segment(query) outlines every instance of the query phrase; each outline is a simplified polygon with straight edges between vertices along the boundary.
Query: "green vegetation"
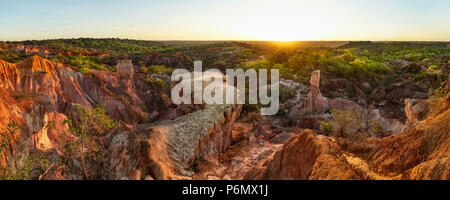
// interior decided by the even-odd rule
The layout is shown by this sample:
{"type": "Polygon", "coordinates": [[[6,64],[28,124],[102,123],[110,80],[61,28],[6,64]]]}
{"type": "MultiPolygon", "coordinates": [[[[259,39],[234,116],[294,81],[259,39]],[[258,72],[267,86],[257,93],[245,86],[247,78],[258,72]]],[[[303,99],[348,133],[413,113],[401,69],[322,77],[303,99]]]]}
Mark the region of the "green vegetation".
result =
{"type": "Polygon", "coordinates": [[[23,60],[23,56],[22,58],[21,55],[12,51],[4,50],[0,49],[0,59],[6,61],[6,62],[15,63],[21,62],[23,60]]]}
{"type": "Polygon", "coordinates": [[[258,70],[263,69],[269,69],[273,66],[269,63],[269,61],[265,59],[259,59],[261,60],[251,61],[245,62],[238,65],[237,68],[243,69],[245,71],[249,69],[255,69],[258,73],[258,70]]]}
{"type": "Polygon", "coordinates": [[[222,42],[217,42],[219,43],[203,44],[195,45],[195,44],[179,46],[175,46],[171,48],[168,48],[162,51],[163,52],[173,52],[186,51],[201,50],[205,49],[214,48],[224,47],[228,46],[228,43],[222,42]]]}
{"type": "Polygon", "coordinates": [[[421,72],[417,74],[415,74],[410,77],[411,81],[419,81],[429,76],[430,74],[428,72],[424,71],[422,72],[421,72]]]}
{"type": "Polygon", "coordinates": [[[370,130],[372,133],[379,134],[383,132],[383,128],[380,123],[376,120],[371,120],[371,126],[370,130]]]}
{"type": "Polygon", "coordinates": [[[439,113],[438,112],[441,110],[440,107],[445,101],[450,91],[450,82],[443,82],[441,86],[435,89],[430,91],[431,95],[430,114],[434,115],[439,113]]]}
{"type": "Polygon", "coordinates": [[[274,54],[269,57],[268,60],[251,61],[237,66],[244,69],[252,68],[257,69],[279,69],[281,77],[289,79],[293,79],[304,83],[308,83],[310,74],[315,70],[321,70],[330,76],[339,77],[344,77],[349,78],[354,81],[358,81],[370,79],[374,80],[381,74],[386,74],[390,69],[384,64],[380,62],[372,60],[364,56],[360,55],[356,49],[337,49],[320,48],[316,49],[307,49],[294,52],[285,52],[281,51],[274,54]]]}
{"type": "Polygon", "coordinates": [[[140,70],[144,73],[148,75],[147,76],[145,80],[146,82],[155,87],[166,87],[167,85],[165,81],[157,77],[157,75],[163,75],[170,76],[174,69],[163,65],[153,65],[146,67],[145,65],[141,64],[140,70]]]}
{"type": "Polygon", "coordinates": [[[89,57],[83,56],[70,56],[69,59],[69,64],[78,67],[79,71],[83,74],[88,74],[90,69],[93,69],[105,71],[113,71],[114,69],[115,68],[104,66],[106,65],[97,64],[94,59],[89,57]]]}
{"type": "Polygon", "coordinates": [[[27,41],[22,42],[26,45],[38,45],[42,46],[44,45],[53,48],[59,49],[63,51],[67,51],[75,53],[89,52],[102,53],[110,53],[116,55],[124,54],[128,55],[133,54],[141,54],[154,52],[160,50],[167,48],[167,46],[161,43],[152,41],[135,40],[127,39],[109,38],[105,39],[83,38],[77,39],[65,39],[45,40],[35,41],[37,40],[27,41]]]}
{"type": "Polygon", "coordinates": [[[92,157],[101,156],[100,148],[93,142],[93,136],[100,135],[107,131],[120,125],[120,122],[116,122],[111,119],[106,113],[105,109],[99,106],[93,109],[89,109],[81,106],[82,105],[75,105],[76,114],[74,113],[76,120],[68,119],[64,123],[69,125],[69,129],[74,135],[78,137],[77,139],[66,145],[66,151],[64,156],[68,157],[67,161],[75,155],[73,151],[75,146],[79,150],[81,163],[83,168],[83,176],[85,180],[90,178],[86,165],[85,160],[85,153],[90,153],[86,156],[92,157]]]}
{"type": "Polygon", "coordinates": [[[321,130],[328,135],[332,133],[334,130],[334,126],[332,122],[327,122],[321,121],[320,124],[321,130]]]}
{"type": "Polygon", "coordinates": [[[356,48],[367,53],[365,54],[369,59],[382,62],[387,61],[399,59],[404,59],[408,61],[420,61],[429,62],[435,65],[442,65],[447,63],[450,57],[450,48],[447,48],[447,43],[427,42],[393,42],[387,43],[359,42],[352,42],[339,48],[342,49],[356,48]]]}
{"type": "Polygon", "coordinates": [[[363,117],[360,112],[357,111],[352,109],[346,110],[341,110],[335,109],[331,111],[331,112],[333,120],[334,126],[337,130],[340,137],[345,138],[349,136],[349,129],[351,125],[355,125],[359,127],[363,126],[362,125],[363,117]]]}
{"type": "Polygon", "coordinates": [[[162,80],[158,78],[156,78],[152,75],[151,75],[145,79],[146,82],[154,87],[164,87],[168,85],[162,80]]]}
{"type": "Polygon", "coordinates": [[[44,154],[38,154],[31,152],[26,152],[21,154],[13,151],[13,145],[15,136],[19,130],[19,126],[17,122],[13,120],[8,123],[6,129],[0,132],[0,157],[6,154],[5,150],[9,151],[10,155],[15,157],[14,163],[12,165],[5,167],[0,167],[0,180],[28,180],[32,179],[41,174],[47,169],[49,165],[49,161],[44,154]]]}
{"type": "Polygon", "coordinates": [[[137,40],[109,38],[103,39],[85,38],[73,39],[35,40],[16,42],[0,43],[0,59],[10,62],[17,63],[31,55],[24,52],[14,52],[8,50],[7,45],[11,45],[24,44],[27,48],[36,47],[41,51],[37,54],[54,62],[69,64],[75,66],[82,74],[87,74],[92,69],[107,71],[115,71],[114,65],[118,59],[130,59],[135,63],[142,63],[143,56],[155,53],[164,58],[162,62],[166,61],[174,66],[167,67],[180,67],[179,65],[186,67],[192,67],[192,60],[202,60],[205,67],[213,67],[223,69],[233,67],[237,64],[245,61],[250,57],[255,57],[261,55],[261,51],[251,45],[240,42],[168,42],[170,45],[161,42],[137,40]]]}
{"type": "Polygon", "coordinates": [[[280,92],[279,96],[280,98],[280,102],[283,103],[292,98],[296,96],[297,92],[297,89],[295,88],[291,88],[281,87],[279,88],[280,92]]]}
{"type": "Polygon", "coordinates": [[[153,74],[166,75],[170,75],[174,70],[173,68],[167,67],[163,65],[152,65],[148,67],[146,71],[149,73],[153,74]]]}
{"type": "Polygon", "coordinates": [[[362,97],[376,102],[381,100],[371,95],[373,89],[382,86],[389,88],[392,83],[404,81],[404,75],[408,73],[407,70],[416,71],[408,76],[410,82],[422,82],[435,88],[439,87],[440,83],[446,80],[449,74],[449,68],[450,48],[448,48],[446,43],[400,43],[396,42],[390,43],[352,42],[338,48],[308,48],[299,50],[285,49],[279,49],[278,51],[268,52],[268,56],[262,59],[245,62],[238,65],[237,68],[248,69],[279,69],[281,78],[290,79],[308,85],[311,73],[316,70],[321,70],[323,76],[328,80],[339,78],[349,81],[345,86],[342,91],[326,94],[335,97],[345,97],[354,98],[358,97],[359,92],[363,92],[368,96],[362,97]],[[358,87],[365,82],[369,84],[370,89],[360,91],[364,88],[358,87]],[[405,65],[409,67],[405,72],[405,65]],[[414,65],[419,68],[413,69],[414,65]]]}
{"type": "Polygon", "coordinates": [[[12,121],[7,124],[6,130],[4,130],[1,132],[0,133],[0,154],[4,153],[3,152],[3,150],[8,149],[11,151],[12,151],[12,149],[11,144],[14,139],[14,136],[17,132],[19,130],[18,125],[16,121],[12,121]]]}
{"type": "Polygon", "coordinates": [[[25,152],[24,154],[18,155],[15,159],[14,165],[3,168],[0,168],[0,180],[27,180],[38,179],[40,175],[41,175],[50,167],[50,162],[44,153],[39,154],[31,152],[25,152]]]}

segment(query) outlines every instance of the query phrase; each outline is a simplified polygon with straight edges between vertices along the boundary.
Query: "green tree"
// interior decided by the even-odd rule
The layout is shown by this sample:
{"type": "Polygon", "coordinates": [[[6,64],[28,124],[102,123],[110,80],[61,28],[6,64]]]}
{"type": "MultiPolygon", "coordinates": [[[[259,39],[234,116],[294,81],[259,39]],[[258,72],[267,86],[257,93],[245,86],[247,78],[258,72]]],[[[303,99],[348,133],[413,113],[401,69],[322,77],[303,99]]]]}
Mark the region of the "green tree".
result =
{"type": "Polygon", "coordinates": [[[3,150],[8,149],[10,150],[11,154],[13,154],[12,143],[14,140],[14,136],[18,130],[18,125],[16,121],[12,121],[7,124],[6,130],[0,132],[0,153],[4,152],[3,151],[3,150]]]}
{"type": "Polygon", "coordinates": [[[69,129],[77,138],[78,146],[81,159],[81,163],[83,168],[83,173],[84,179],[89,179],[89,175],[86,167],[85,158],[85,149],[99,149],[92,141],[92,137],[103,133],[113,128],[118,127],[120,123],[113,120],[106,114],[106,110],[102,107],[98,106],[93,109],[90,109],[77,104],[75,106],[77,121],[70,119],[64,121],[64,124],[69,124],[69,129]]]}

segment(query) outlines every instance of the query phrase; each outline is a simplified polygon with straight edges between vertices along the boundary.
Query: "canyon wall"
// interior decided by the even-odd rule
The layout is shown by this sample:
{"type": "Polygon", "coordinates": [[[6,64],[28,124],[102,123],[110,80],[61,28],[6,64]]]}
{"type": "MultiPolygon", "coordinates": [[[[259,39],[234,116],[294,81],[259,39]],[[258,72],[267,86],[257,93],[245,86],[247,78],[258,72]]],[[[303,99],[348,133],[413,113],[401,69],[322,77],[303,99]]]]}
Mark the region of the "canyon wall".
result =
{"type": "MultiPolygon", "coordinates": [[[[112,153],[110,166],[115,175],[112,179],[156,179],[160,180],[181,179],[193,179],[196,166],[199,162],[206,160],[213,162],[217,162],[219,154],[225,151],[232,144],[232,133],[233,125],[241,113],[242,105],[236,104],[209,104],[194,112],[177,118],[173,120],[169,120],[148,124],[142,124],[129,133],[123,133],[115,137],[110,147],[112,153]]],[[[214,82],[212,80],[202,79],[203,86],[202,91],[214,82]]],[[[194,82],[192,76],[190,80],[183,80],[183,83],[194,82]]],[[[226,88],[225,81],[221,87],[226,88]]],[[[233,91],[237,92],[236,87],[233,91]]],[[[226,90],[223,90],[225,96],[226,90]]],[[[195,95],[193,91],[191,95],[195,95]]]]}
{"type": "Polygon", "coordinates": [[[282,149],[271,158],[265,161],[263,166],[254,168],[246,174],[245,179],[288,179],[315,180],[346,179],[397,180],[405,179],[410,180],[446,180],[450,179],[450,96],[448,94],[435,113],[431,115],[416,126],[405,132],[382,138],[373,138],[357,137],[345,139],[321,136],[310,130],[306,130],[286,142],[282,149]]]}
{"type": "Polygon", "coordinates": [[[180,117],[173,120],[159,122],[152,124],[145,124],[139,125],[136,129],[129,133],[125,133],[118,135],[114,138],[110,148],[112,155],[110,166],[115,173],[114,179],[143,179],[151,177],[158,180],[179,179],[192,179],[194,175],[195,165],[200,161],[207,159],[212,160],[217,159],[219,153],[224,152],[231,143],[232,139],[231,131],[234,122],[239,116],[242,106],[240,105],[208,105],[203,109],[180,117]]]}

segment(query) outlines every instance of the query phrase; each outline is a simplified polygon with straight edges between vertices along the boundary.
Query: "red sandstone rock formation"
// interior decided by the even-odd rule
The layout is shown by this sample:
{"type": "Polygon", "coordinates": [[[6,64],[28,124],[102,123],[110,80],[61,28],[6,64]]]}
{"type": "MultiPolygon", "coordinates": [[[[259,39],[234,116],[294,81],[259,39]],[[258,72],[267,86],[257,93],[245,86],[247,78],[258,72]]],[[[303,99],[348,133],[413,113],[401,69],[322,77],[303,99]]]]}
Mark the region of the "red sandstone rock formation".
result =
{"type": "MultiPolygon", "coordinates": [[[[340,110],[356,110],[357,112],[364,113],[365,119],[363,120],[369,122],[373,120],[377,121],[382,126],[384,133],[388,135],[400,132],[404,124],[400,122],[400,121],[389,116],[386,112],[376,109],[370,108],[366,108],[351,100],[340,98],[326,98],[322,96],[319,86],[320,84],[320,70],[312,72],[310,83],[311,87],[307,97],[296,98],[298,99],[297,105],[290,106],[290,116],[295,119],[298,118],[297,123],[300,127],[318,130],[320,127],[320,121],[331,121],[331,115],[325,112],[335,109],[340,110]]],[[[358,131],[358,127],[351,128],[353,133],[358,131]]],[[[380,137],[383,135],[373,135],[376,137],[380,137]]]]}
{"type": "Polygon", "coordinates": [[[405,111],[407,118],[407,119],[404,126],[401,132],[405,132],[412,128],[423,121],[427,116],[429,111],[429,107],[430,101],[428,100],[407,99],[405,101],[405,111]]]}
{"type": "Polygon", "coordinates": [[[332,138],[318,135],[310,131],[305,131],[298,136],[287,141],[281,151],[276,153],[273,158],[266,161],[262,167],[255,167],[247,173],[246,178],[251,179],[374,179],[429,179],[434,180],[438,179],[449,180],[450,178],[450,95],[447,95],[446,99],[440,106],[439,111],[429,117],[416,127],[406,132],[381,139],[358,137],[352,139],[332,138]]]}
{"type": "MultiPolygon", "coordinates": [[[[336,138],[317,135],[310,130],[280,133],[278,138],[275,132],[256,134],[237,144],[228,151],[233,139],[233,125],[241,110],[241,105],[210,105],[186,115],[179,117],[182,113],[175,112],[168,121],[142,124],[133,130],[105,136],[97,139],[100,141],[113,139],[102,144],[109,147],[108,159],[94,168],[105,168],[112,172],[104,179],[189,179],[217,177],[225,179],[340,179],[450,179],[450,142],[449,138],[450,94],[439,109],[426,119],[407,132],[383,138],[369,138],[357,133],[351,138],[336,138]],[[202,167],[215,166],[222,159],[230,164],[210,177],[211,170],[202,170],[202,167]],[[272,144],[268,141],[275,141],[277,145],[272,144]]],[[[132,65],[128,62],[119,64],[117,73],[94,71],[87,77],[66,67],[35,56],[17,64],[8,63],[0,60],[0,114],[0,128],[4,127],[9,121],[14,120],[22,124],[20,132],[14,138],[14,148],[3,156],[0,165],[12,162],[19,153],[35,150],[61,153],[64,143],[72,137],[67,131],[67,127],[61,123],[65,119],[75,103],[90,107],[104,103],[109,114],[115,118],[130,124],[167,108],[162,99],[164,93],[155,90],[147,85],[140,74],[134,74],[132,65]],[[55,122],[56,127],[52,130],[44,127],[50,122],[55,122]]],[[[319,89],[320,72],[315,72],[311,81],[311,89],[307,103],[308,107],[319,110],[324,109],[332,109],[359,108],[357,103],[343,99],[327,99],[322,96],[319,89]]],[[[56,167],[52,166],[42,175],[41,179],[75,179],[76,175],[63,173],[56,167]]],[[[413,104],[407,108],[412,121],[421,121],[423,112],[413,104]]],[[[383,113],[372,111],[373,117],[379,119],[385,119],[383,113]]],[[[397,125],[392,121],[381,121],[390,126],[397,125]]]]}
{"type": "MultiPolygon", "coordinates": [[[[218,159],[220,153],[225,151],[232,144],[232,130],[234,121],[239,117],[243,105],[211,104],[213,105],[205,105],[203,109],[188,114],[175,119],[149,124],[142,124],[128,134],[125,133],[115,136],[109,150],[112,152],[110,165],[111,171],[115,172],[114,179],[143,179],[151,177],[158,180],[177,179],[190,179],[194,178],[195,165],[199,164],[199,161],[206,160],[213,162],[218,159]]],[[[212,81],[203,80],[204,84],[202,90],[208,86],[212,81]]]]}
{"type": "Polygon", "coordinates": [[[161,105],[166,105],[163,98],[164,92],[153,90],[145,81],[143,77],[139,77],[135,78],[133,68],[130,62],[125,65],[119,65],[119,71],[117,74],[108,72],[92,70],[93,76],[89,77],[82,75],[82,74],[60,64],[54,64],[47,60],[37,56],[33,56],[18,64],[13,64],[0,60],[0,72],[2,76],[0,80],[0,87],[5,88],[12,92],[21,92],[45,95],[49,97],[56,111],[66,113],[69,105],[75,103],[89,108],[98,105],[104,105],[109,114],[117,120],[121,120],[128,123],[149,118],[149,113],[158,112],[165,109],[161,105]]]}
{"type": "Polygon", "coordinates": [[[352,169],[350,165],[346,160],[343,154],[332,138],[316,135],[312,130],[304,130],[299,136],[292,138],[286,142],[282,150],[276,153],[272,160],[268,161],[262,168],[256,168],[248,173],[244,179],[298,180],[308,180],[355,179],[359,179],[360,178],[352,169]]]}
{"type": "Polygon", "coordinates": [[[119,60],[117,64],[117,75],[118,73],[120,83],[124,85],[124,87],[128,90],[132,88],[132,81],[134,77],[134,68],[131,60],[119,60]]]}
{"type": "Polygon", "coordinates": [[[241,106],[225,105],[208,106],[204,109],[178,118],[174,120],[170,121],[159,122],[154,124],[144,124],[139,126],[129,134],[125,133],[115,137],[111,145],[110,150],[112,152],[111,165],[111,170],[115,172],[114,179],[143,179],[149,176],[158,180],[179,179],[193,179],[195,166],[199,160],[217,159],[220,153],[226,150],[231,143],[232,137],[231,131],[234,121],[239,117],[241,106]]]}
{"type": "MultiPolygon", "coordinates": [[[[90,108],[100,105],[104,106],[110,116],[125,123],[132,125],[138,121],[149,119],[150,112],[154,117],[169,104],[164,103],[164,91],[156,91],[147,84],[143,77],[132,76],[133,71],[128,71],[121,74],[93,70],[89,77],[74,71],[70,68],[61,64],[56,64],[37,56],[33,56],[17,64],[8,63],[0,59],[0,91],[3,96],[0,102],[0,128],[4,128],[10,121],[15,121],[21,126],[16,137],[15,146],[10,152],[16,152],[40,150],[46,152],[56,152],[61,153],[66,142],[73,138],[67,127],[63,122],[73,110],[73,104],[79,104],[85,107],[90,108]],[[50,129],[46,127],[49,123],[53,123],[54,127],[50,129]],[[120,84],[120,79],[126,80],[126,85],[120,84]]],[[[13,161],[15,156],[11,154],[4,156],[5,160],[0,163],[4,166],[8,160],[13,161]]]]}
{"type": "Polygon", "coordinates": [[[306,107],[308,109],[311,111],[323,112],[324,111],[328,108],[328,103],[327,99],[323,97],[320,91],[320,70],[317,70],[312,73],[310,81],[311,87],[310,91],[308,95],[308,101],[306,107]]]}

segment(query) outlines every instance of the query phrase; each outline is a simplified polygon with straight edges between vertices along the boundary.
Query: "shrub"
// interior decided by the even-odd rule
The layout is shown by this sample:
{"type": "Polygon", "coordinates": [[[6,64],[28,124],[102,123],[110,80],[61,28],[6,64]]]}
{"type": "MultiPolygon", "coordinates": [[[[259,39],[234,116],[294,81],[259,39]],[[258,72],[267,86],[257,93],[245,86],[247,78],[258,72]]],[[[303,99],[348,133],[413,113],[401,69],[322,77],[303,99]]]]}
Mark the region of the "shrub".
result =
{"type": "Polygon", "coordinates": [[[8,149],[11,150],[11,142],[13,141],[14,137],[14,136],[18,130],[18,125],[16,121],[12,121],[7,124],[7,128],[1,132],[0,133],[0,153],[2,153],[4,149],[8,149]]]}
{"type": "Polygon", "coordinates": [[[140,71],[145,74],[149,73],[148,72],[148,68],[145,66],[140,66],[140,71]]]}
{"type": "Polygon", "coordinates": [[[296,96],[297,92],[297,89],[296,88],[292,88],[280,87],[280,92],[279,99],[280,97],[280,102],[284,103],[285,102],[289,99],[290,99],[296,96]]]}
{"type": "MultiPolygon", "coordinates": [[[[37,174],[32,172],[44,172],[44,170],[48,168],[48,160],[45,155],[41,155],[37,156],[30,152],[26,152],[23,154],[16,155],[14,161],[14,165],[12,165],[0,168],[0,180],[28,180],[34,178],[36,178],[32,176],[37,174]]],[[[7,149],[12,152],[11,142],[12,143],[16,134],[19,129],[18,123],[14,121],[10,121],[7,125],[6,129],[0,133],[0,155],[3,155],[3,150],[7,149]]]]}
{"type": "Polygon", "coordinates": [[[36,155],[36,153],[26,152],[25,154],[19,155],[15,158],[15,164],[4,168],[0,168],[0,180],[29,180],[36,179],[48,169],[50,165],[49,159],[43,154],[36,155]]]}
{"type": "Polygon", "coordinates": [[[427,71],[431,73],[439,73],[440,67],[436,65],[431,65],[429,66],[427,71]]]}
{"type": "Polygon", "coordinates": [[[321,130],[328,135],[334,131],[334,127],[332,122],[327,122],[321,121],[320,124],[321,130]]]}
{"type": "Polygon", "coordinates": [[[370,130],[372,133],[379,134],[383,132],[383,128],[380,123],[376,120],[371,120],[371,126],[370,130]]]}
{"type": "Polygon", "coordinates": [[[358,112],[352,109],[348,110],[339,110],[335,109],[331,111],[333,120],[334,120],[335,126],[339,132],[340,136],[344,138],[348,136],[348,130],[350,125],[353,124],[358,124],[359,122],[358,112]]]}
{"type": "Polygon", "coordinates": [[[85,74],[89,73],[89,69],[93,69],[105,71],[112,71],[103,65],[99,64],[98,64],[91,58],[83,56],[72,56],[70,57],[69,58],[69,64],[78,67],[79,71],[83,74],[85,74]]]}
{"type": "Polygon", "coordinates": [[[157,87],[166,87],[167,85],[163,80],[159,79],[154,79],[151,75],[149,78],[148,76],[145,80],[146,82],[152,86],[157,87]]]}
{"type": "Polygon", "coordinates": [[[428,73],[425,71],[422,72],[417,74],[412,75],[410,79],[413,81],[418,81],[423,79],[428,76],[428,73]]]}
{"type": "Polygon", "coordinates": [[[154,74],[168,74],[172,73],[174,69],[173,69],[169,67],[167,67],[163,65],[152,65],[147,68],[147,70],[148,72],[154,74]]]}

